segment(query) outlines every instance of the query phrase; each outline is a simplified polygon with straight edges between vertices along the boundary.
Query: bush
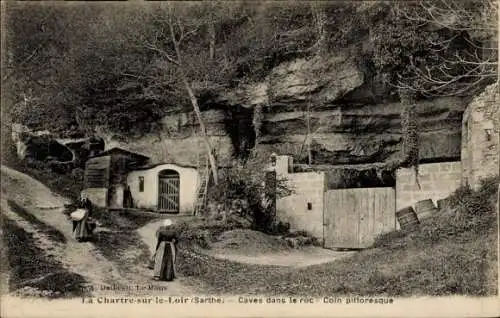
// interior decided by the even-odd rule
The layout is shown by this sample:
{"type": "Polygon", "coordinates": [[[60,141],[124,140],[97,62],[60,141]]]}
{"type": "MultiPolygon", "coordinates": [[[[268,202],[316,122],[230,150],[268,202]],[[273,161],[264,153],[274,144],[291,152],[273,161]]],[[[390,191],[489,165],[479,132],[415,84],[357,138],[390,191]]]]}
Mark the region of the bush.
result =
{"type": "MultiPolygon", "coordinates": [[[[232,167],[226,171],[220,177],[219,183],[210,189],[209,194],[209,201],[212,205],[212,209],[216,211],[215,214],[222,214],[228,217],[232,215],[237,215],[244,218],[249,218],[255,228],[261,230],[269,232],[281,232],[285,230],[283,224],[276,223],[270,211],[266,202],[264,165],[263,161],[253,156],[244,163],[232,167]]],[[[279,179],[277,182],[277,191],[276,195],[278,198],[292,193],[292,191],[287,185],[285,179],[279,179]]]]}
{"type": "Polygon", "coordinates": [[[487,234],[494,230],[497,220],[495,209],[499,180],[498,176],[484,179],[480,188],[476,191],[467,186],[459,187],[448,199],[450,208],[455,210],[455,217],[452,217],[448,214],[440,214],[433,218],[424,221],[421,225],[419,230],[411,233],[406,234],[400,231],[390,232],[377,237],[373,246],[375,247],[398,248],[404,248],[410,245],[428,247],[447,239],[464,239],[470,236],[479,236],[487,234]]]}
{"type": "Polygon", "coordinates": [[[463,186],[456,190],[449,198],[449,204],[451,208],[457,209],[459,214],[471,216],[472,215],[480,215],[495,212],[492,204],[496,203],[497,198],[494,194],[498,191],[499,179],[498,175],[481,180],[481,185],[477,191],[475,191],[468,186],[463,186]]]}
{"type": "Polygon", "coordinates": [[[280,221],[278,222],[271,223],[263,230],[267,233],[272,235],[276,235],[285,234],[289,232],[290,228],[290,224],[286,222],[287,223],[283,222],[280,221]]]}
{"type": "MultiPolygon", "coordinates": [[[[323,244],[322,239],[319,239],[319,238],[312,235],[306,231],[300,230],[291,232],[288,230],[283,236],[283,238],[287,241],[290,246],[295,248],[295,247],[311,245],[316,246],[322,246],[323,244]]],[[[287,224],[289,230],[289,224],[287,224]]]]}

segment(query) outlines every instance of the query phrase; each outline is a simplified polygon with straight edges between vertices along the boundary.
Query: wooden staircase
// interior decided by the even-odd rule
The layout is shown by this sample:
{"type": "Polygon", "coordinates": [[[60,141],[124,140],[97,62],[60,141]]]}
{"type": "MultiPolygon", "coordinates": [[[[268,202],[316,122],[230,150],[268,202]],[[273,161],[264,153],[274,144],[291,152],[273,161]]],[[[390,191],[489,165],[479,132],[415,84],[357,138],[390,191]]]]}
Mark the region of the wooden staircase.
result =
{"type": "Polygon", "coordinates": [[[209,162],[207,154],[203,153],[198,155],[198,171],[200,175],[200,181],[197,193],[194,210],[194,216],[198,215],[204,211],[206,206],[207,199],[208,187],[210,179],[210,175],[209,162]]]}

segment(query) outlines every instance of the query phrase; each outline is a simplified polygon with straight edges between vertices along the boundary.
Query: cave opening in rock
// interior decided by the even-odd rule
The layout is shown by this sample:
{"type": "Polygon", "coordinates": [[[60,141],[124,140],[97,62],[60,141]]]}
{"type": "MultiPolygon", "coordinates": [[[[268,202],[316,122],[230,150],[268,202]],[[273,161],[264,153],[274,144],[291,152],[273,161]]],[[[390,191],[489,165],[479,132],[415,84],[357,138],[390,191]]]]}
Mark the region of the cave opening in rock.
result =
{"type": "Polygon", "coordinates": [[[251,150],[255,145],[256,136],[253,121],[253,109],[244,107],[240,105],[231,106],[227,109],[225,121],[225,128],[231,139],[234,151],[233,152],[233,157],[237,159],[243,159],[248,158],[251,150]]]}
{"type": "Polygon", "coordinates": [[[54,160],[61,162],[68,162],[73,160],[73,154],[70,149],[54,140],[50,139],[51,138],[40,136],[42,137],[32,137],[27,143],[26,141],[27,146],[26,157],[32,159],[41,161],[49,159],[54,160]]]}
{"type": "Polygon", "coordinates": [[[338,168],[327,171],[327,185],[328,189],[366,188],[391,187],[395,187],[396,182],[394,170],[384,170],[379,173],[378,174],[376,168],[358,169],[343,168],[339,169],[338,168]]]}

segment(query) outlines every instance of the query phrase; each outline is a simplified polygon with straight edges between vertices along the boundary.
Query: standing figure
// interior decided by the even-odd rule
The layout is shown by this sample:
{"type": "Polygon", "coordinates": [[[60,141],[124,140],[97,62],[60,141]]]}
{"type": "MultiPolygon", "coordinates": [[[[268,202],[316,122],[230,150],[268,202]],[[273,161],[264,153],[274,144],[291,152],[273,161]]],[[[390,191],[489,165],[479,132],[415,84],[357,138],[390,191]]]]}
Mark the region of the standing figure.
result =
{"type": "Polygon", "coordinates": [[[96,225],[92,218],[92,204],[90,200],[83,196],[79,203],[79,209],[72,213],[71,216],[73,220],[73,233],[77,241],[87,241],[92,235],[93,230],[95,229],[96,225]]]}
{"type": "Polygon", "coordinates": [[[126,208],[132,208],[133,206],[133,200],[130,188],[128,185],[124,190],[123,201],[123,207],[126,208]]]}
{"type": "Polygon", "coordinates": [[[175,265],[177,250],[176,244],[178,235],[177,232],[172,225],[174,223],[169,219],[165,219],[156,232],[157,243],[155,252],[151,261],[150,268],[153,267],[155,279],[160,280],[172,281],[175,277],[175,265]]]}

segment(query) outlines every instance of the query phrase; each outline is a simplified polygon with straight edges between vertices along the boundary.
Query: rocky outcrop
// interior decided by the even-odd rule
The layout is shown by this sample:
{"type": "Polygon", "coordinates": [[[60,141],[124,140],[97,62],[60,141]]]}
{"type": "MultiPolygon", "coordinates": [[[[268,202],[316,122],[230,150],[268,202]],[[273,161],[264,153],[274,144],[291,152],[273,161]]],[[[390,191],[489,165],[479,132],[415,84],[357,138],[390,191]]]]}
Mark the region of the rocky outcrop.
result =
{"type": "Polygon", "coordinates": [[[18,123],[12,124],[12,140],[16,147],[18,159],[31,159],[43,161],[47,160],[65,163],[73,163],[78,166],[84,163],[89,155],[104,149],[104,143],[91,137],[75,139],[71,138],[60,138],[49,131],[32,131],[27,127],[18,123]]]}
{"type": "MultiPolygon", "coordinates": [[[[296,162],[305,163],[307,157],[305,141],[308,134],[306,109],[309,109],[310,122],[311,150],[314,164],[357,164],[383,162],[399,159],[401,136],[401,123],[400,114],[403,107],[399,102],[386,103],[387,91],[376,76],[368,76],[352,54],[340,52],[323,58],[301,58],[282,63],[270,71],[263,81],[243,84],[235,88],[211,93],[210,100],[200,101],[202,107],[211,109],[202,112],[209,139],[218,156],[220,165],[229,165],[234,155],[240,153],[242,141],[252,148],[256,135],[252,125],[254,110],[260,109],[260,125],[257,142],[259,150],[294,156],[296,162]]],[[[161,120],[127,136],[112,133],[101,127],[96,127],[96,134],[104,140],[106,149],[117,147],[149,156],[153,163],[169,163],[196,165],[200,154],[205,150],[196,118],[192,112],[166,114],[161,120]]],[[[461,129],[461,117],[466,105],[460,98],[443,98],[430,101],[419,102],[417,106],[420,123],[420,154],[423,161],[454,159],[460,158],[461,129]]],[[[18,147],[22,153],[23,144],[18,147]]]]}
{"type": "MultiPolygon", "coordinates": [[[[312,150],[314,164],[358,164],[391,161],[399,158],[401,135],[401,123],[400,114],[402,107],[398,102],[390,104],[368,105],[355,107],[347,106],[332,106],[311,112],[312,150]]],[[[149,156],[154,163],[167,162],[193,165],[197,164],[198,155],[205,151],[204,145],[196,121],[191,113],[184,113],[165,117],[157,128],[157,132],[122,140],[111,134],[100,134],[106,141],[106,148],[119,147],[149,156]]],[[[420,120],[421,160],[460,159],[461,125],[461,115],[465,107],[465,102],[458,98],[444,98],[431,101],[422,102],[417,105],[420,120]]],[[[304,144],[307,134],[307,129],[304,112],[299,111],[264,113],[258,148],[267,153],[273,152],[294,155],[296,162],[306,162],[307,152],[304,144]]],[[[222,109],[203,112],[208,135],[213,147],[217,150],[218,158],[221,165],[229,165],[234,152],[234,143],[226,125],[227,115],[222,109]]]]}
{"type": "Polygon", "coordinates": [[[481,183],[481,179],[493,176],[499,173],[498,169],[500,160],[499,154],[500,148],[500,94],[498,82],[489,86],[468,105],[463,117],[462,140],[462,180],[463,184],[467,184],[474,188],[478,188],[481,183]]]}
{"type": "MultiPolygon", "coordinates": [[[[315,111],[310,113],[310,120],[313,158],[315,163],[322,164],[349,164],[358,163],[381,162],[398,158],[400,149],[401,131],[401,124],[400,113],[403,107],[398,103],[390,104],[368,105],[358,107],[346,106],[336,106],[326,110],[315,111]]],[[[458,98],[443,98],[432,101],[420,102],[417,106],[420,123],[419,127],[421,143],[420,153],[422,160],[434,160],[460,157],[461,121],[461,115],[465,108],[465,102],[458,98]]],[[[263,136],[260,141],[261,146],[278,153],[299,155],[297,161],[304,161],[306,156],[305,141],[307,134],[306,113],[297,111],[279,113],[266,116],[263,122],[263,136]]]]}
{"type": "MultiPolygon", "coordinates": [[[[174,114],[163,118],[156,126],[151,128],[151,132],[133,136],[125,139],[118,135],[105,131],[101,126],[98,130],[98,135],[105,140],[106,149],[117,147],[130,151],[139,153],[149,157],[152,164],[161,163],[172,163],[182,165],[197,165],[198,161],[199,155],[203,155],[206,150],[203,139],[200,134],[199,126],[193,112],[188,113],[174,114]]],[[[220,164],[223,166],[229,165],[233,152],[232,141],[225,128],[225,122],[226,116],[224,111],[220,110],[210,110],[202,112],[202,114],[211,146],[216,150],[216,154],[220,164]]]]}
{"type": "Polygon", "coordinates": [[[292,110],[298,105],[309,103],[322,105],[332,103],[364,83],[364,73],[347,53],[344,53],[323,58],[316,57],[308,59],[303,58],[284,63],[273,69],[263,82],[243,85],[232,91],[221,93],[216,102],[232,105],[241,105],[247,107],[258,105],[284,106],[292,110]]]}

